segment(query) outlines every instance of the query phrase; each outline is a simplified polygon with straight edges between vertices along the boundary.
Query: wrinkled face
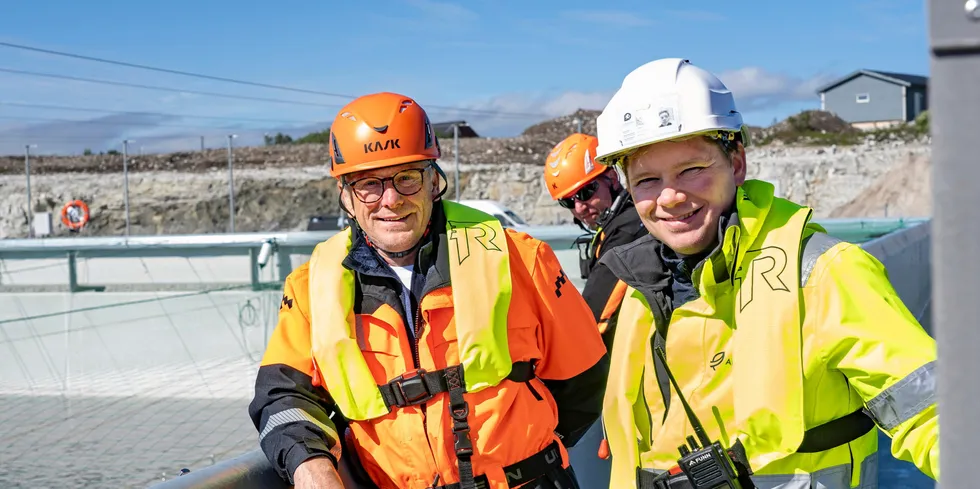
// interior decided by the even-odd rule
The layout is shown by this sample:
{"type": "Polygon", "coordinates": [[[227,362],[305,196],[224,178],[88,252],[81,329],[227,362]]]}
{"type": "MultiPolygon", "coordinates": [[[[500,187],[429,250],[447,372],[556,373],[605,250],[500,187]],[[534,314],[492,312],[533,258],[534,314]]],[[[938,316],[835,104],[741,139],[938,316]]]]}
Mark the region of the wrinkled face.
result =
{"type": "Polygon", "coordinates": [[[719,218],[732,202],[738,186],[744,182],[746,170],[744,150],[742,146],[730,157],[725,155],[719,146],[700,137],[685,140],[657,143],[645,148],[628,160],[628,181],[636,208],[646,228],[659,240],[678,253],[689,255],[705,251],[716,244],[719,218]]]}
{"type": "Polygon", "coordinates": [[[422,237],[431,216],[434,203],[439,193],[437,173],[428,162],[414,162],[393,167],[368,170],[347,175],[347,185],[341,187],[344,203],[352,212],[358,224],[372,242],[381,249],[392,252],[399,252],[412,248],[422,237]]]}
{"type": "Polygon", "coordinates": [[[612,194],[609,181],[605,177],[599,176],[581,188],[574,194],[562,200],[562,205],[570,209],[574,217],[580,220],[588,227],[594,229],[601,214],[612,205],[612,194]]]}

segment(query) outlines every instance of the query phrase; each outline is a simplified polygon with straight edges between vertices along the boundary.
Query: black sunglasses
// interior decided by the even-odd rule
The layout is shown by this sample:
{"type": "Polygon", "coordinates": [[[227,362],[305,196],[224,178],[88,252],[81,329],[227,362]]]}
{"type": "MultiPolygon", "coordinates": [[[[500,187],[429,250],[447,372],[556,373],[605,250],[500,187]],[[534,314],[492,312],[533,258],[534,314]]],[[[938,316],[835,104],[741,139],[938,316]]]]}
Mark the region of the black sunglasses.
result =
{"type": "Polygon", "coordinates": [[[595,194],[599,188],[599,184],[598,180],[594,180],[581,188],[577,192],[570,197],[559,199],[559,204],[563,207],[569,209],[573,209],[576,201],[585,201],[591,199],[595,194]]]}

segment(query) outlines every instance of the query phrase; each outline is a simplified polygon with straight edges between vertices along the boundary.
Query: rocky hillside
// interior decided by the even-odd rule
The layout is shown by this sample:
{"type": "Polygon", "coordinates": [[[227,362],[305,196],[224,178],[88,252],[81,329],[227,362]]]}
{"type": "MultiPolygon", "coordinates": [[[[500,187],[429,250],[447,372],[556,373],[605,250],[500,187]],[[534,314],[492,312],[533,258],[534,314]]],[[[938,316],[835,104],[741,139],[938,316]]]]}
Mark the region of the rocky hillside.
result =
{"type": "MultiPolygon", "coordinates": [[[[929,138],[912,130],[856,134],[849,127],[814,129],[806,124],[833,125],[823,113],[807,115],[807,122],[788,120],[767,129],[753,128],[753,139],[764,144],[748,148],[749,176],[776,182],[783,196],[814,206],[819,217],[868,215],[895,215],[921,216],[930,214],[928,177],[911,176],[929,173],[929,138]]],[[[211,150],[128,158],[131,234],[215,233],[228,230],[228,179],[226,150],[211,150]]],[[[234,149],[236,232],[305,229],[309,216],[338,214],[336,182],[328,175],[326,145],[300,144],[234,149]]],[[[541,169],[546,153],[559,141],[576,129],[575,117],[583,118],[583,132],[595,134],[595,111],[580,112],[532,126],[515,138],[462,138],[459,143],[461,198],[500,200],[534,224],[570,223],[568,212],[554,204],[542,186],[541,169]]],[[[119,235],[125,230],[121,155],[95,155],[74,157],[32,157],[32,210],[52,212],[55,235],[68,235],[57,215],[64,203],[77,198],[87,202],[93,218],[82,233],[92,235],[119,235]]],[[[27,230],[25,182],[22,157],[0,157],[0,238],[24,237],[27,230]]],[[[443,157],[440,163],[449,177],[448,198],[454,197],[454,155],[451,140],[442,142],[443,157]]]]}

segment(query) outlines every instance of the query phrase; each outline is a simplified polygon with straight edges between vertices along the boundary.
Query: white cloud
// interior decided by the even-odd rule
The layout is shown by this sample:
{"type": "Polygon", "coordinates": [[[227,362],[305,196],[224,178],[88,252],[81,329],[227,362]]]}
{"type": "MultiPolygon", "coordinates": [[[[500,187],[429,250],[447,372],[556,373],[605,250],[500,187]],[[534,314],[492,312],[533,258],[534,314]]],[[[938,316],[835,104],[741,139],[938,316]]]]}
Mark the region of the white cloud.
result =
{"type": "Polygon", "coordinates": [[[264,144],[264,134],[274,135],[279,132],[290,135],[295,139],[328,127],[329,122],[292,126],[269,124],[264,127],[252,124],[248,127],[241,123],[228,122],[219,126],[208,126],[173,115],[146,113],[129,113],[75,120],[62,120],[54,119],[50,122],[31,123],[23,122],[9,122],[0,115],[0,154],[23,154],[25,144],[36,144],[37,148],[31,149],[34,154],[81,154],[85,148],[97,153],[111,149],[122,150],[122,139],[136,140],[130,146],[130,151],[135,155],[141,147],[147,152],[195,151],[200,148],[202,135],[206,148],[225,147],[229,133],[237,135],[234,144],[238,146],[254,146],[264,144]]]}
{"type": "Polygon", "coordinates": [[[699,22],[720,22],[728,20],[724,15],[718,12],[706,10],[669,10],[667,14],[681,19],[699,22]]]}
{"type": "Polygon", "coordinates": [[[572,113],[579,109],[601,110],[607,103],[613,92],[596,92],[566,91],[564,92],[528,92],[508,93],[460,105],[463,108],[497,112],[497,114],[478,114],[454,111],[438,111],[432,117],[435,122],[448,119],[464,119],[482,136],[501,137],[515,136],[528,127],[545,120],[572,113]]]}
{"type": "Polygon", "coordinates": [[[625,11],[613,10],[580,9],[561,11],[561,15],[567,19],[589,23],[605,24],[616,27],[638,27],[650,25],[654,23],[648,19],[631,12],[625,11]]]}
{"type": "Polygon", "coordinates": [[[837,77],[829,74],[819,74],[806,78],[797,77],[768,71],[764,68],[758,67],[746,67],[740,69],[727,71],[718,73],[718,77],[734,93],[739,110],[745,113],[772,108],[787,102],[812,101],[819,100],[819,95],[815,92],[818,87],[837,77]]]}
{"type": "MultiPolygon", "coordinates": [[[[492,115],[480,115],[460,112],[442,111],[433,114],[433,120],[464,119],[482,136],[515,136],[527,127],[547,119],[569,114],[578,109],[602,110],[615,92],[615,88],[607,91],[522,92],[502,94],[490,98],[461,105],[466,108],[493,111],[529,114],[524,116],[502,114],[492,115]]],[[[837,77],[829,74],[820,74],[809,77],[800,77],[772,72],[760,67],[748,67],[718,73],[718,77],[734,92],[738,108],[748,117],[781,109],[784,105],[819,100],[815,89],[837,77]]]]}
{"type": "Polygon", "coordinates": [[[31,151],[40,154],[69,153],[80,153],[86,147],[96,152],[120,147],[122,139],[132,137],[134,127],[154,127],[177,119],[173,117],[154,114],[144,114],[134,113],[104,116],[88,120],[68,120],[28,124],[16,124],[0,129],[0,154],[22,154],[26,144],[36,144],[37,148],[31,151]]]}
{"type": "Polygon", "coordinates": [[[459,4],[449,2],[432,0],[408,0],[408,4],[424,13],[448,22],[472,21],[477,19],[478,15],[473,11],[466,8],[459,4]]]}

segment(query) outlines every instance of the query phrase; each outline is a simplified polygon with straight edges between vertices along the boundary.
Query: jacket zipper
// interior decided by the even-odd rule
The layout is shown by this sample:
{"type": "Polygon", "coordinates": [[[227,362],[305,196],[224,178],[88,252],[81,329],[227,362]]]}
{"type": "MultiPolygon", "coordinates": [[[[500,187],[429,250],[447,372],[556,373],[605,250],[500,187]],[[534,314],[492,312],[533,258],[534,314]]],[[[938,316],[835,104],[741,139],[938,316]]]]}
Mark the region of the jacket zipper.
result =
{"type": "MultiPolygon", "coordinates": [[[[413,325],[413,341],[412,346],[413,364],[416,369],[420,369],[419,348],[420,337],[422,332],[421,309],[422,298],[419,298],[415,313],[413,325]]],[[[430,452],[433,462],[436,460],[435,456],[428,433],[427,422],[427,403],[420,403],[420,408],[422,416],[423,430],[430,452]]],[[[438,472],[436,475],[438,481],[438,472]]]]}
{"type": "Polygon", "coordinates": [[[413,342],[412,346],[413,364],[415,369],[420,369],[419,348],[419,341],[421,330],[420,324],[421,322],[421,298],[415,312],[413,327],[413,342]]]}

